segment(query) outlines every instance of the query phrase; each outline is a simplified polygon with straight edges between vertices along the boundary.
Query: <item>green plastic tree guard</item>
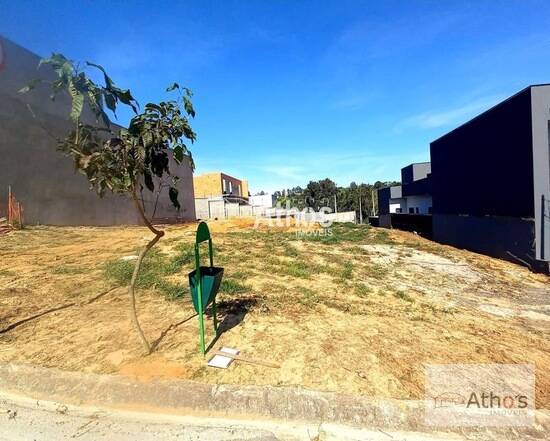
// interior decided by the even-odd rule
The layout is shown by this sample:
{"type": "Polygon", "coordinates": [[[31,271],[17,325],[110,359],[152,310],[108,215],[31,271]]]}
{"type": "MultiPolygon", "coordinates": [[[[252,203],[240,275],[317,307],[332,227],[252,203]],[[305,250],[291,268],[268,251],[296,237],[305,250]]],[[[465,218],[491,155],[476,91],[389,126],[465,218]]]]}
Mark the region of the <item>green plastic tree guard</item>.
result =
{"type": "Polygon", "coordinates": [[[196,269],[188,274],[192,301],[199,318],[199,338],[200,348],[203,355],[206,353],[205,338],[204,313],[207,307],[212,303],[212,311],[215,334],[214,341],[218,335],[218,327],[215,297],[219,289],[223,275],[224,269],[221,267],[214,267],[213,262],[213,248],[211,236],[206,222],[201,222],[198,226],[196,234],[195,249],[195,263],[196,269]],[[210,266],[200,266],[200,253],[199,244],[208,240],[210,266]]]}

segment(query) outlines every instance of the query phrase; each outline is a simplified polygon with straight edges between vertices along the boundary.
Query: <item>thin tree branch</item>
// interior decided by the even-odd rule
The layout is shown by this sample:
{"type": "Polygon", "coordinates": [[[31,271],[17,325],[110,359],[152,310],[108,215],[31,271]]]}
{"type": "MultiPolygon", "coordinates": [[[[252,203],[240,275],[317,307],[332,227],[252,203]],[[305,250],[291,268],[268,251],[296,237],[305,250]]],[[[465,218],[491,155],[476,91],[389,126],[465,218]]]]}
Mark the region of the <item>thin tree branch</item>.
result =
{"type": "Polygon", "coordinates": [[[132,196],[133,200],[139,214],[144,223],[155,235],[159,235],[161,238],[164,234],[164,231],[156,229],[149,220],[145,214],[144,206],[140,202],[137,196],[135,184],[132,191],[132,196]]]}
{"type": "Polygon", "coordinates": [[[15,322],[0,330],[0,334],[5,333],[23,324],[41,317],[48,314],[68,308],[75,306],[88,305],[94,302],[105,295],[117,288],[114,287],[95,296],[80,304],[75,302],[68,303],[63,305],[47,309],[38,313],[15,322]]]}
{"type": "Polygon", "coordinates": [[[136,208],[145,224],[155,235],[140,252],[136,261],[129,288],[130,304],[130,312],[132,321],[147,354],[150,354],[154,348],[149,343],[141,327],[137,316],[135,292],[135,286],[143,260],[147,253],[164,235],[164,231],[158,230],[153,226],[145,214],[144,208],[137,196],[135,184],[132,189],[132,195],[136,208]]]}

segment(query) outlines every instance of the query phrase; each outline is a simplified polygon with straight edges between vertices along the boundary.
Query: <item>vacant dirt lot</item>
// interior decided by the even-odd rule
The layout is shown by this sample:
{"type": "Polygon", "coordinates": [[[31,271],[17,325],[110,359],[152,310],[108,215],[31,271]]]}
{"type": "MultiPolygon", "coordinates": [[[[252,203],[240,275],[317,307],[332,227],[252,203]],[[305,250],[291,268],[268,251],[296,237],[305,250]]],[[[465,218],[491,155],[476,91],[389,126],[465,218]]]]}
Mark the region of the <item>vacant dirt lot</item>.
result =
{"type": "Polygon", "coordinates": [[[235,362],[228,370],[208,369],[198,351],[197,319],[188,298],[187,274],[191,269],[191,251],[196,225],[169,226],[158,250],[149,260],[138,293],[138,311],[146,335],[154,342],[155,353],[142,358],[140,344],[131,326],[125,285],[137,249],[151,236],[145,228],[30,228],[0,238],[0,361],[13,361],[77,370],[135,375],[145,380],[153,376],[170,376],[216,383],[243,383],[302,386],[306,388],[400,398],[423,398],[424,364],[459,362],[535,363],[537,370],[537,406],[550,408],[550,280],[516,265],[437,244],[408,233],[346,225],[334,226],[331,236],[298,236],[294,228],[252,228],[253,220],[210,222],[215,244],[215,263],[225,267],[225,279],[219,299],[223,333],[217,344],[239,348],[245,356],[270,360],[280,364],[278,369],[235,362]]]}

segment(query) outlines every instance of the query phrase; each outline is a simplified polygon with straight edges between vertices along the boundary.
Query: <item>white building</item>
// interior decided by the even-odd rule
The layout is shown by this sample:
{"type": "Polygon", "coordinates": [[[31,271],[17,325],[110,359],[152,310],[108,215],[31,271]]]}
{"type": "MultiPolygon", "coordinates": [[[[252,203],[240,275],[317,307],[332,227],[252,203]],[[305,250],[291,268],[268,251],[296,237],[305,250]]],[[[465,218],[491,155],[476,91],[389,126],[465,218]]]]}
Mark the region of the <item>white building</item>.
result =
{"type": "Polygon", "coordinates": [[[379,213],[383,215],[395,213],[410,214],[431,214],[432,210],[431,184],[430,180],[431,166],[429,162],[411,164],[401,169],[401,185],[397,186],[387,187],[379,190],[378,194],[379,208],[379,213]]]}
{"type": "Polygon", "coordinates": [[[262,194],[264,195],[257,194],[259,195],[254,195],[249,197],[249,204],[255,207],[272,208],[275,204],[275,198],[273,194],[262,194]]]}

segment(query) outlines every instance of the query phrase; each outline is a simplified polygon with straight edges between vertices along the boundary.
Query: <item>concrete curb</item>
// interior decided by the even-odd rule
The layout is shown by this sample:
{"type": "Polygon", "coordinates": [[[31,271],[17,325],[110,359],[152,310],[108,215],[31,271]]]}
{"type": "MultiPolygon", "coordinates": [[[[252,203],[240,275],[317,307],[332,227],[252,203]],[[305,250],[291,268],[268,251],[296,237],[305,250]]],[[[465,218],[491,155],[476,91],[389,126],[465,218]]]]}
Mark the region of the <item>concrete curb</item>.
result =
{"type": "Polygon", "coordinates": [[[62,371],[57,369],[15,364],[0,364],[0,390],[36,397],[44,397],[69,400],[78,404],[99,404],[115,407],[134,407],[178,411],[188,411],[204,415],[219,416],[236,415],[249,416],[253,415],[277,419],[343,423],[363,426],[407,430],[415,430],[422,426],[423,408],[417,401],[379,400],[365,397],[313,391],[283,387],[267,387],[224,385],[213,385],[181,380],[154,379],[146,382],[124,376],[62,371]]]}
{"type": "MultiPolygon", "coordinates": [[[[260,417],[273,419],[345,424],[376,429],[427,432],[432,432],[434,428],[424,426],[424,406],[422,401],[391,400],[304,390],[295,388],[222,385],[213,385],[180,380],[157,379],[145,382],[122,376],[63,371],[57,369],[7,363],[0,365],[0,391],[19,394],[38,399],[57,400],[79,405],[94,405],[125,409],[132,408],[169,413],[224,417],[260,417]]],[[[537,418],[537,427],[522,430],[523,435],[538,438],[550,428],[548,412],[543,411],[537,418]]],[[[493,434],[499,433],[502,440],[509,431],[502,429],[493,434]]],[[[480,433],[476,430],[467,432],[480,433]]]]}

